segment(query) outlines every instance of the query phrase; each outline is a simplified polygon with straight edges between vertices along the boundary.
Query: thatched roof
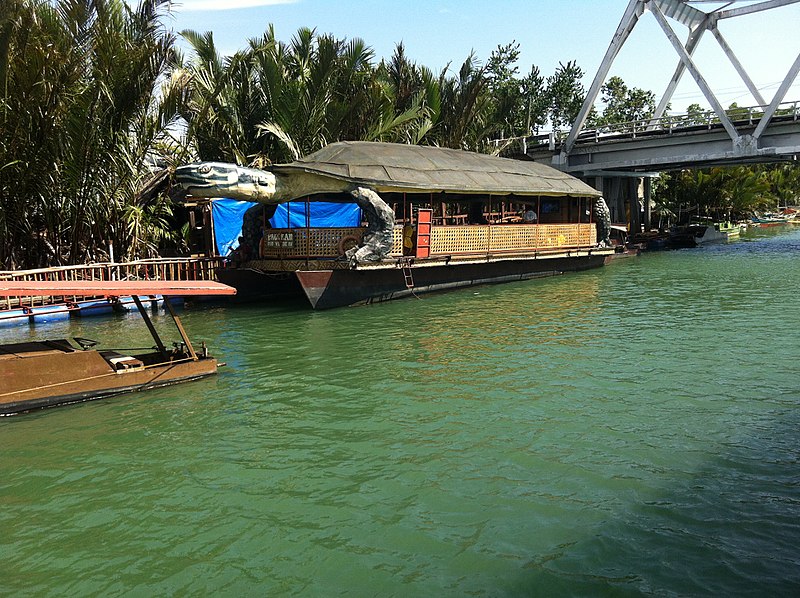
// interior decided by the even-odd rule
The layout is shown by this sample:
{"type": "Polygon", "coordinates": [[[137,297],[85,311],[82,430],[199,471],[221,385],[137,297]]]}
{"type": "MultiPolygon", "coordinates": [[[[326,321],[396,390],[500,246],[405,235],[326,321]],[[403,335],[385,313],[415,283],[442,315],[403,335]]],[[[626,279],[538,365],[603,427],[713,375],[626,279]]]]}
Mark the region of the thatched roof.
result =
{"type": "Polygon", "coordinates": [[[329,145],[303,159],[288,164],[272,166],[271,170],[279,174],[303,172],[368,186],[380,191],[430,192],[452,192],[472,194],[574,196],[597,197],[601,193],[570,175],[548,166],[529,161],[515,160],[444,148],[376,142],[337,142],[329,145]]]}

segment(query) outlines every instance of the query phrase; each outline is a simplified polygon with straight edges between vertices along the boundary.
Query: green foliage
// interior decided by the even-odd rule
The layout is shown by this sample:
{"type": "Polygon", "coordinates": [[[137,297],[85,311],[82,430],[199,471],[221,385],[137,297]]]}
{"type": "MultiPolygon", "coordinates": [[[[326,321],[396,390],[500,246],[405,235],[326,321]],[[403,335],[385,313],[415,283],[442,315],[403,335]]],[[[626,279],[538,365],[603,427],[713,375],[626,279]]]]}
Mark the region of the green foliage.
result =
{"type": "Polygon", "coordinates": [[[519,58],[519,44],[513,42],[505,46],[498,46],[490,57],[486,70],[492,102],[492,112],[490,119],[500,136],[509,138],[530,134],[546,123],[548,115],[548,99],[544,79],[535,65],[531,67],[530,73],[522,79],[517,77],[519,69],[516,65],[519,58]]]}
{"type": "MultiPolygon", "coordinates": [[[[104,251],[112,241],[119,257],[147,257],[181,241],[184,233],[175,229],[169,199],[142,193],[155,159],[174,165],[197,159],[223,161],[259,167],[293,160],[339,140],[368,140],[435,145],[493,153],[549,123],[555,129],[570,127],[584,102],[583,71],[574,61],[563,63],[547,78],[533,65],[527,75],[520,76],[518,43],[499,44],[484,65],[473,53],[455,70],[448,66],[438,73],[411,61],[400,43],[389,60],[375,61],[372,49],[358,38],[347,40],[302,27],[288,43],[278,40],[272,27],[232,56],[222,57],[211,33],[182,32],[190,50],[185,58],[176,50],[173,35],[162,25],[170,0],[143,0],[133,9],[126,0],[2,0],[0,6],[0,261],[5,267],[38,266],[106,258],[104,251]]],[[[663,217],[694,210],[754,210],[798,201],[798,168],[787,166],[688,171],[663,177],[655,195],[663,217]]],[[[654,110],[654,96],[613,76],[603,88],[603,112],[589,118],[599,125],[650,118],[654,110]]],[[[706,122],[707,114],[697,105],[689,106],[688,122],[706,122]]],[[[728,111],[734,119],[743,115],[735,104],[728,111]]]]}
{"type": "Polygon", "coordinates": [[[603,112],[595,121],[595,126],[599,127],[605,125],[647,120],[653,116],[656,104],[654,93],[637,88],[629,88],[620,77],[613,76],[601,88],[601,100],[605,106],[603,112]]]}
{"type": "Polygon", "coordinates": [[[696,124],[694,125],[706,124],[708,120],[708,111],[704,110],[699,104],[695,103],[689,105],[686,112],[686,124],[696,124]]]}
{"type": "Polygon", "coordinates": [[[550,114],[550,121],[554,129],[558,130],[564,127],[568,127],[575,121],[584,101],[586,95],[581,81],[583,74],[582,68],[578,67],[575,61],[571,61],[566,64],[560,63],[554,74],[547,79],[547,94],[550,114]]]}
{"type": "Polygon", "coordinates": [[[148,157],[163,134],[168,119],[155,100],[155,91],[172,55],[173,38],[160,23],[167,0],[144,0],[134,10],[121,0],[59,0],[9,0],[0,5],[0,51],[3,55],[0,88],[0,262],[7,267],[70,263],[106,257],[102,251],[112,240],[122,255],[131,256],[148,254],[154,239],[168,235],[166,224],[157,218],[131,236],[124,222],[134,207],[150,217],[153,206],[137,205],[136,189],[149,174],[148,157]]]}
{"type": "Polygon", "coordinates": [[[717,167],[706,169],[686,170],[661,176],[661,184],[653,191],[657,204],[673,214],[704,214],[718,216],[730,214],[733,218],[744,219],[755,213],[773,210],[779,206],[796,205],[800,200],[800,167],[793,164],[717,167]]]}
{"type": "Polygon", "coordinates": [[[573,61],[563,66],[546,81],[534,65],[527,77],[518,77],[519,46],[514,42],[496,47],[485,66],[472,54],[454,72],[449,65],[437,75],[408,59],[403,44],[398,44],[391,58],[374,65],[372,51],[360,40],[339,39],[301,28],[288,45],[278,40],[271,26],[260,39],[250,40],[248,48],[227,59],[220,58],[210,33],[182,32],[192,49],[192,56],[173,71],[171,81],[183,89],[186,100],[182,115],[187,125],[186,155],[205,160],[218,160],[255,165],[296,159],[335,141],[356,139],[429,144],[478,151],[497,150],[488,141],[496,138],[525,136],[550,121],[566,124],[576,115],[585,96],[580,82],[583,72],[573,61]]]}

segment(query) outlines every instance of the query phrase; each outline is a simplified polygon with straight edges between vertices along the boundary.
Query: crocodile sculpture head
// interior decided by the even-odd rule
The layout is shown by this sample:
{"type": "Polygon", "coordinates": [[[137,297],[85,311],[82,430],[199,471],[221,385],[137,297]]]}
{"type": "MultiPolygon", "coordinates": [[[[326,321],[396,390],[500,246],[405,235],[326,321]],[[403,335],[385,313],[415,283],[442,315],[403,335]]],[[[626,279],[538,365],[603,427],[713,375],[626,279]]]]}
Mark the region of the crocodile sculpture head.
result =
{"type": "Polygon", "coordinates": [[[178,167],[175,172],[175,181],[188,193],[195,197],[211,198],[224,197],[246,201],[265,203],[278,203],[276,196],[278,184],[276,175],[270,172],[256,169],[239,167],[233,164],[213,162],[201,162],[178,167]]]}

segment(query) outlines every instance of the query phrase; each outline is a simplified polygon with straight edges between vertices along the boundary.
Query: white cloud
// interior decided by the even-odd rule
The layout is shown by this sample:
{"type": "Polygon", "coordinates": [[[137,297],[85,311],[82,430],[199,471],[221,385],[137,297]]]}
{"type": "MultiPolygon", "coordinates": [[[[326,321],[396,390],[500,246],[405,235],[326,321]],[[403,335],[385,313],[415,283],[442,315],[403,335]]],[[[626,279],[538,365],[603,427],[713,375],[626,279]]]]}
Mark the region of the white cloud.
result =
{"type": "Polygon", "coordinates": [[[178,10],[183,12],[198,11],[217,11],[234,9],[249,8],[272,5],[291,4],[297,3],[300,0],[176,0],[174,3],[178,10]]]}

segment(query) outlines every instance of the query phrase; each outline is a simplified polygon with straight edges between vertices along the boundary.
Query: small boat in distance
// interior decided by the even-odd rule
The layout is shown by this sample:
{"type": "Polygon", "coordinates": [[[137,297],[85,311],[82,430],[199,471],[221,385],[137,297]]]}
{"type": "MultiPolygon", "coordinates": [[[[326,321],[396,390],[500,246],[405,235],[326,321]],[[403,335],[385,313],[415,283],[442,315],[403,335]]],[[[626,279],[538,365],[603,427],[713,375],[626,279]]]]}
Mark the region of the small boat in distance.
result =
{"type": "Polygon", "coordinates": [[[751,220],[751,224],[758,227],[767,227],[788,225],[793,218],[793,215],[786,215],[771,213],[766,213],[766,214],[754,216],[751,220]]]}
{"type": "Polygon", "coordinates": [[[736,224],[727,221],[719,222],[709,217],[697,217],[692,219],[689,225],[676,228],[670,235],[670,244],[672,248],[689,248],[711,243],[721,243],[740,237],[740,227],[736,224]]]}
{"type": "Polygon", "coordinates": [[[626,257],[634,257],[640,255],[641,251],[645,247],[645,243],[636,243],[632,242],[626,226],[616,225],[610,225],[610,236],[611,246],[614,248],[615,252],[611,257],[615,259],[626,257]]]}
{"type": "Polygon", "coordinates": [[[204,342],[200,351],[196,352],[170,302],[163,303],[174,320],[181,340],[168,349],[156,330],[139,295],[157,295],[171,297],[235,295],[235,289],[219,283],[207,281],[89,281],[62,282],[40,281],[0,281],[0,297],[14,297],[83,295],[114,297],[131,296],[155,343],[151,350],[98,349],[96,341],[81,338],[21,342],[0,345],[0,415],[9,415],[45,407],[103,398],[126,392],[149,389],[202,378],[216,373],[219,362],[209,354],[204,342]]]}
{"type": "Polygon", "coordinates": [[[739,238],[742,231],[742,227],[739,223],[728,221],[718,222],[719,230],[720,232],[724,233],[728,236],[728,240],[737,239],[739,238]]]}

